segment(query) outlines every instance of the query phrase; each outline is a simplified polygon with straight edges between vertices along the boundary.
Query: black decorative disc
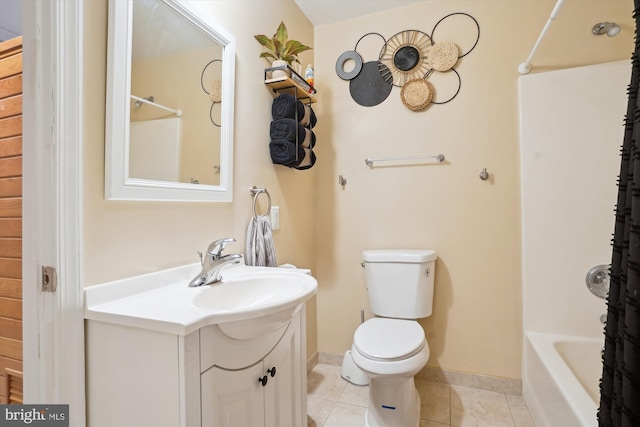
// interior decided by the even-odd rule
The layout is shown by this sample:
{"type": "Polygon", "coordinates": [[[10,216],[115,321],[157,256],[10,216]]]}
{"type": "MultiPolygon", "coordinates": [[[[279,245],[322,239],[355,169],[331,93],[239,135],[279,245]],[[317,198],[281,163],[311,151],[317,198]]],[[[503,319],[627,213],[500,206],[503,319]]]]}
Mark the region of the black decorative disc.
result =
{"type": "Polygon", "coordinates": [[[393,60],[395,67],[402,71],[409,71],[416,67],[421,58],[418,50],[413,46],[406,45],[400,48],[395,52],[393,60]]]}
{"type": "Polygon", "coordinates": [[[389,95],[393,87],[393,81],[391,77],[391,73],[388,67],[378,61],[369,61],[364,64],[359,74],[350,81],[349,86],[350,93],[355,102],[366,107],[376,106],[383,102],[389,95]]]}
{"type": "Polygon", "coordinates": [[[336,63],[336,72],[338,76],[344,80],[350,80],[357,76],[360,72],[362,68],[363,61],[361,56],[355,51],[346,51],[339,57],[336,63]],[[344,71],[344,65],[350,60],[354,61],[354,68],[350,71],[344,71]]]}

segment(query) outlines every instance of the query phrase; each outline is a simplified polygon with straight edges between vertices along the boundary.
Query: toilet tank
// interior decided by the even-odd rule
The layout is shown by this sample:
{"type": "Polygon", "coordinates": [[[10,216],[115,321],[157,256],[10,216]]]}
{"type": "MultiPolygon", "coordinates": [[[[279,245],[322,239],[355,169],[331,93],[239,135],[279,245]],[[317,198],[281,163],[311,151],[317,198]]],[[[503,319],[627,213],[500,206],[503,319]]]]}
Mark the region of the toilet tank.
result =
{"type": "Polygon", "coordinates": [[[377,316],[407,319],[417,319],[432,315],[436,250],[418,250],[414,249],[406,250],[392,249],[394,250],[363,250],[365,276],[371,312],[377,316]]]}

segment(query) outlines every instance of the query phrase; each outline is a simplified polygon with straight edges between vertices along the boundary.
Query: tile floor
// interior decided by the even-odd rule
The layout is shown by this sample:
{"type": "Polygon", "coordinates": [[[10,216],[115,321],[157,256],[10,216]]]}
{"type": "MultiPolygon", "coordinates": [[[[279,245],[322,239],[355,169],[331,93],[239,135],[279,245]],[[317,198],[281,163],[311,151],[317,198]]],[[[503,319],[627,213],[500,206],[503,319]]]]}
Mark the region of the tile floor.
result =
{"type": "MultiPolygon", "coordinates": [[[[443,427],[447,426],[476,427],[535,427],[522,397],[467,387],[416,380],[416,384],[421,400],[421,416],[420,427],[443,427]]],[[[365,415],[368,393],[368,387],[355,386],[342,379],[340,375],[340,366],[319,364],[308,374],[308,427],[365,427],[365,415]]]]}

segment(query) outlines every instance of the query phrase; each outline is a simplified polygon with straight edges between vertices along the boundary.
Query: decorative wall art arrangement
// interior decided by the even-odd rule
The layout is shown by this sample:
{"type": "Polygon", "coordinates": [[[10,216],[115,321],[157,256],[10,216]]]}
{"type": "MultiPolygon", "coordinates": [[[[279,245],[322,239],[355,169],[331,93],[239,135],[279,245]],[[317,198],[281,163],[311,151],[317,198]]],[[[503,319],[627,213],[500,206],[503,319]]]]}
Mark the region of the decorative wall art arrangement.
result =
{"type": "Polygon", "coordinates": [[[345,52],[338,57],[336,64],[336,72],[339,77],[349,82],[349,91],[354,101],[363,106],[369,107],[378,105],[387,99],[394,86],[400,88],[400,97],[404,106],[413,111],[421,111],[431,104],[445,104],[454,99],[461,90],[461,76],[454,68],[459,59],[469,54],[477,45],[480,35],[480,27],[476,19],[467,13],[457,12],[445,16],[436,23],[430,34],[417,30],[407,30],[397,33],[388,39],[376,32],[364,34],[356,43],[354,50],[345,52]],[[477,36],[473,45],[468,51],[460,54],[458,46],[452,41],[439,41],[435,38],[438,25],[448,18],[455,15],[462,15],[471,19],[477,28],[477,36]],[[458,88],[452,96],[442,101],[434,101],[436,90],[429,78],[435,72],[445,73],[454,72],[458,81],[458,88]],[[380,37],[384,43],[377,59],[365,62],[357,51],[358,45],[363,38],[371,35],[380,37]],[[344,69],[347,63],[353,66],[349,71],[344,69]]]}
{"type": "Polygon", "coordinates": [[[216,59],[209,62],[203,69],[201,75],[201,86],[203,91],[208,95],[212,102],[209,113],[210,121],[217,127],[222,127],[214,119],[214,107],[216,104],[221,105],[222,95],[222,77],[221,79],[222,71],[221,67],[222,65],[222,60],[216,59]],[[218,69],[213,69],[208,74],[212,74],[212,77],[208,78],[208,84],[205,84],[205,73],[209,67],[215,65],[219,65],[218,69]],[[209,90],[205,89],[209,86],[209,90]]]}

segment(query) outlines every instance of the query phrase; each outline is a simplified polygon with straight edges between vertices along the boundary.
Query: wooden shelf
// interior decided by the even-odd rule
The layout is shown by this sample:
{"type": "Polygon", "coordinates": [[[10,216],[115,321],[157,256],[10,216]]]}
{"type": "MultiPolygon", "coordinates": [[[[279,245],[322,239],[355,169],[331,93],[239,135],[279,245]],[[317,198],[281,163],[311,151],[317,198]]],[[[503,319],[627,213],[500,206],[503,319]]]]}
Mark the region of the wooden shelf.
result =
{"type": "Polygon", "coordinates": [[[298,99],[303,99],[308,100],[312,103],[316,102],[316,98],[313,96],[318,92],[311,86],[298,74],[288,65],[284,65],[265,69],[265,78],[264,83],[271,88],[274,92],[287,91],[294,92],[298,99]],[[272,72],[278,70],[283,70],[287,72],[289,76],[271,77],[272,72]]]}

